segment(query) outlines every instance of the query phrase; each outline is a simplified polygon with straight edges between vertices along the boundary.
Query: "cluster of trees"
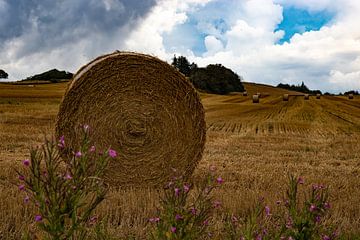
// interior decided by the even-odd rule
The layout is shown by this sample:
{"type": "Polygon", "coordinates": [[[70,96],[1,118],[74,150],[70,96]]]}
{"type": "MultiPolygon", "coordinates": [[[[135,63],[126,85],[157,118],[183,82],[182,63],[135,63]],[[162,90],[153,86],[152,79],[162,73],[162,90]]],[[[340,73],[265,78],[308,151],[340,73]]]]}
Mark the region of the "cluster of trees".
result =
{"type": "Polygon", "coordinates": [[[344,93],[344,95],[348,95],[351,94],[356,95],[360,95],[359,91],[355,90],[350,90],[352,91],[348,91],[344,93]]]}
{"type": "Polygon", "coordinates": [[[309,94],[321,94],[323,93],[319,90],[310,90],[302,81],[302,84],[300,85],[295,85],[283,84],[281,83],[277,85],[277,87],[289,90],[296,91],[309,94]]]}
{"type": "Polygon", "coordinates": [[[60,71],[56,69],[53,69],[46,72],[29,77],[25,80],[36,80],[45,81],[58,82],[61,80],[67,79],[71,79],[73,76],[73,74],[69,72],[64,71],[60,71]]]}
{"type": "Polygon", "coordinates": [[[191,63],[183,56],[176,57],[175,55],[171,64],[187,77],[193,83],[194,87],[198,89],[209,93],[220,94],[227,94],[231,92],[243,92],[244,88],[241,82],[242,79],[235,73],[232,70],[225,67],[220,64],[211,64],[204,68],[199,68],[196,63],[191,63]]]}
{"type": "Polygon", "coordinates": [[[8,77],[8,72],[7,74],[4,70],[0,69],[0,79],[3,78],[7,79],[8,77]]]}

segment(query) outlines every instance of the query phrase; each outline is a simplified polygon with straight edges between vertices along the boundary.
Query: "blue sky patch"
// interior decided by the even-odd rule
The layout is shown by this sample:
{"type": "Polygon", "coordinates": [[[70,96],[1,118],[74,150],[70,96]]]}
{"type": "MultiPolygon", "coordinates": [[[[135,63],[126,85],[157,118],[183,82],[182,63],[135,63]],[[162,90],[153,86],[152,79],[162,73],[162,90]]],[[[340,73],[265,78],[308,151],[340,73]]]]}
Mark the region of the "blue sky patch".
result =
{"type": "Polygon", "coordinates": [[[282,44],[289,41],[294,34],[299,33],[303,33],[309,31],[316,30],[314,31],[320,30],[320,28],[327,24],[334,18],[335,14],[327,11],[310,12],[306,10],[292,7],[285,7],[283,11],[283,21],[279,24],[277,29],[274,31],[281,30],[285,31],[285,36],[277,43],[282,44]]]}

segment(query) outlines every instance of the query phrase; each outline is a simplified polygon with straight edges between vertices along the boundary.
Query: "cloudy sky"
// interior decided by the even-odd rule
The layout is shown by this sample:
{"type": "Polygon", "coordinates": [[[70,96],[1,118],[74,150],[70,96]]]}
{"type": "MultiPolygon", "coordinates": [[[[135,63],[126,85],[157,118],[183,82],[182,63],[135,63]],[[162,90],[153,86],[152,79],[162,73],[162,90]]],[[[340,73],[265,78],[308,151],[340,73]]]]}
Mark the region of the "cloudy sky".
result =
{"type": "Polygon", "coordinates": [[[75,72],[81,66],[97,56],[118,49],[149,53],[169,62],[174,54],[182,55],[202,66],[212,63],[220,63],[234,70],[247,81],[272,84],[284,83],[299,84],[303,81],[310,87],[324,91],[337,92],[352,89],[360,90],[360,0],[354,0],[135,0],[0,0],[0,68],[9,73],[9,80],[21,79],[54,68],[75,72]]]}

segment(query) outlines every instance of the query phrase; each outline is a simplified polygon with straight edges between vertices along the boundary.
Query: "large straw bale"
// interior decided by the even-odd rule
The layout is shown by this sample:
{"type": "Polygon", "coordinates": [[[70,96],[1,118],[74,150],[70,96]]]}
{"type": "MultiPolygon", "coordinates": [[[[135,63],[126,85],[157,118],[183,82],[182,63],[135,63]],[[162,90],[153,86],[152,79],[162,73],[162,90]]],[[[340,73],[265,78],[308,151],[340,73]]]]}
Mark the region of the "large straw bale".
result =
{"type": "Polygon", "coordinates": [[[177,169],[178,173],[189,177],[202,157],[206,135],[206,129],[204,117],[204,110],[197,92],[188,80],[173,67],[155,57],[147,55],[127,52],[116,52],[98,58],[81,68],[74,76],[69,85],[60,107],[56,127],[57,136],[65,136],[66,143],[70,150],[79,144],[78,126],[82,124],[90,125],[93,142],[102,149],[110,147],[118,151],[118,157],[111,161],[106,174],[108,181],[119,186],[143,186],[158,185],[167,181],[174,174],[173,169],[177,169]]]}

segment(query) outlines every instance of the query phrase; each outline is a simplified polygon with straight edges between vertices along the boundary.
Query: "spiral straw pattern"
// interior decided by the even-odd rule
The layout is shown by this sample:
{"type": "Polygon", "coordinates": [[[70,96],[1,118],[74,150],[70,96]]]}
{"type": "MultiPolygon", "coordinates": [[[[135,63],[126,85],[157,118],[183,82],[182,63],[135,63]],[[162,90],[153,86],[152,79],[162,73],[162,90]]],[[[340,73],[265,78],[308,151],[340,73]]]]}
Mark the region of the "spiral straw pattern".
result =
{"type": "Polygon", "coordinates": [[[78,145],[80,140],[77,128],[82,124],[90,125],[92,138],[95,144],[101,148],[106,150],[109,146],[118,152],[118,157],[110,162],[106,177],[109,182],[122,186],[130,186],[159,185],[169,180],[173,174],[173,168],[177,169],[179,174],[189,177],[202,157],[206,136],[206,128],[204,110],[197,92],[188,80],[173,67],[153,56],[128,52],[117,52],[99,57],[83,67],[75,74],[68,87],[60,107],[56,125],[57,136],[65,136],[67,146],[71,149],[78,145]]]}

